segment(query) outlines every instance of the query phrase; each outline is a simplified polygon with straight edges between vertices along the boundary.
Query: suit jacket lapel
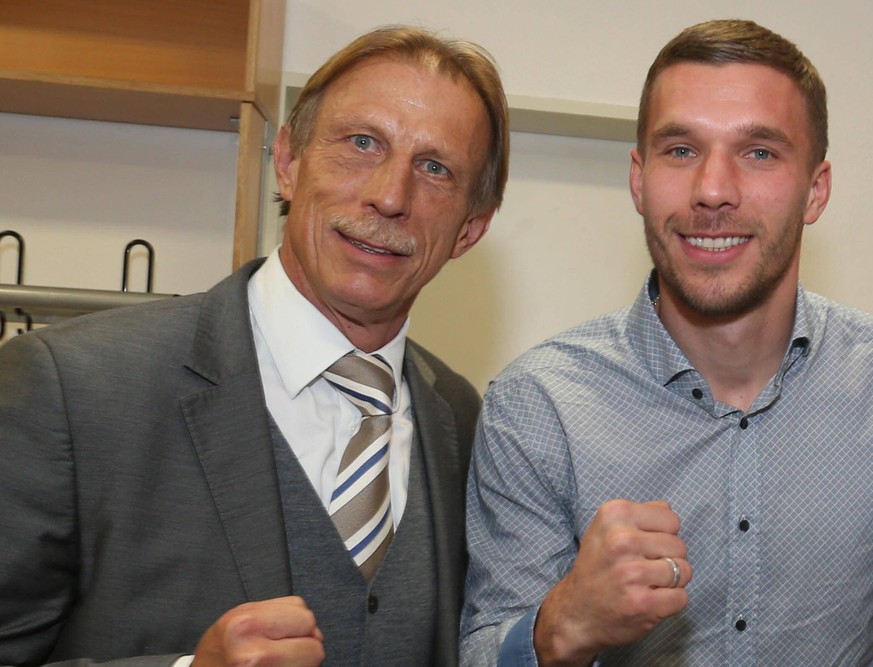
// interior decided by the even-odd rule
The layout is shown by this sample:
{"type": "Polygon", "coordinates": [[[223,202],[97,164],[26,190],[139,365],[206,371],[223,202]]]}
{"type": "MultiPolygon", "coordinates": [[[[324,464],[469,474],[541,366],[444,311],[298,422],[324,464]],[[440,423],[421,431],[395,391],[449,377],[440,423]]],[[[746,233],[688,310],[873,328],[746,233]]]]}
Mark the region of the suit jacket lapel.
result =
{"type": "Polygon", "coordinates": [[[291,594],[290,569],[276,468],[248,312],[247,281],[261,262],[252,262],[208,292],[205,296],[187,367],[210,383],[204,390],[182,398],[181,405],[185,419],[244,587],[251,601],[291,594]]]}
{"type": "Polygon", "coordinates": [[[412,347],[407,346],[404,368],[404,374],[411,393],[416,432],[421,444],[434,534],[438,595],[436,657],[435,664],[444,665],[456,664],[457,658],[458,626],[462,592],[465,559],[464,504],[464,486],[458,458],[457,430],[453,413],[449,405],[434,389],[435,376],[430,367],[412,347]]]}

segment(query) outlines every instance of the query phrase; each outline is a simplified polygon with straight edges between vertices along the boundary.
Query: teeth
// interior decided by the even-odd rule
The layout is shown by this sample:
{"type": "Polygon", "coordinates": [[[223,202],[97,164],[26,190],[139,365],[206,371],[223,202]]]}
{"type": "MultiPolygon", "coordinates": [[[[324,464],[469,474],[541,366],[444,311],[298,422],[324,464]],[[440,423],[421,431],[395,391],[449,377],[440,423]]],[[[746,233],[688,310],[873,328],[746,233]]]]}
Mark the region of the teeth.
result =
{"type": "Polygon", "coordinates": [[[731,248],[747,243],[750,237],[743,236],[727,237],[690,237],[685,237],[688,242],[695,247],[704,249],[709,251],[722,252],[731,248]]]}
{"type": "Polygon", "coordinates": [[[371,247],[359,241],[352,239],[348,239],[352,244],[367,252],[373,253],[374,254],[391,255],[394,254],[390,251],[371,247]]]}

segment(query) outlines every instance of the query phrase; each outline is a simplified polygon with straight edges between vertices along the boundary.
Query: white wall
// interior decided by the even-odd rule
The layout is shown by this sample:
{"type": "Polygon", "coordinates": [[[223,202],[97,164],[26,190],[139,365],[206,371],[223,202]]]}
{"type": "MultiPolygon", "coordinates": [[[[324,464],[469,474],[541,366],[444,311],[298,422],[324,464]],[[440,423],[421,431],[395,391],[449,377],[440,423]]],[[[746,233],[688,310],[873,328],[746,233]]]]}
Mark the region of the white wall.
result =
{"type": "MultiPolygon", "coordinates": [[[[15,230],[25,240],[24,285],[120,290],[124,250],[128,242],[142,237],[154,246],[154,293],[188,293],[206,289],[231,272],[238,138],[236,134],[41,117],[0,113],[0,231],[15,230]]],[[[0,283],[15,283],[18,260],[17,244],[8,237],[0,245],[0,283]]],[[[145,291],[148,254],[140,247],[130,253],[128,290],[145,291]]],[[[7,337],[19,329],[17,323],[7,329],[7,337]]]]}
{"type": "MultiPolygon", "coordinates": [[[[869,113],[873,105],[873,42],[868,35],[873,23],[873,4],[866,0],[839,0],[825,4],[778,0],[765,3],[742,0],[661,1],[600,0],[441,0],[381,0],[363,3],[340,0],[288,0],[284,70],[310,73],[330,54],[361,33],[383,23],[413,23],[479,42],[491,51],[500,65],[508,93],[635,106],[646,71],[659,48],[684,27],[710,18],[751,18],[795,41],[821,71],[829,90],[834,191],[828,210],[815,226],[807,230],[802,273],[805,286],[867,310],[873,310],[869,250],[873,245],[873,230],[866,204],[873,139],[869,113]]],[[[450,264],[422,294],[414,310],[412,335],[470,377],[481,390],[506,363],[534,343],[577,322],[629,303],[638,291],[650,265],[638,217],[630,201],[626,184],[630,144],[514,133],[510,176],[505,203],[485,240],[468,255],[450,264]]]]}

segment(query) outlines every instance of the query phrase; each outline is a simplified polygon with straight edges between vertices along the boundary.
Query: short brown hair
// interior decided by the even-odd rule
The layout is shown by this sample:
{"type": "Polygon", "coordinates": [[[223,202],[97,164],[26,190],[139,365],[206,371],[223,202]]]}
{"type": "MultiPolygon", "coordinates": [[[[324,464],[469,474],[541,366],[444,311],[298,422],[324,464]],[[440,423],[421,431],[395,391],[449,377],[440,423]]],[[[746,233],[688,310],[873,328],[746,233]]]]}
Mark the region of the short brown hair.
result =
{"type": "Polygon", "coordinates": [[[746,63],[767,65],[789,76],[798,86],[806,102],[812,150],[811,157],[814,165],[825,159],[828,146],[828,121],[826,89],[818,71],[796,45],[779,35],[751,21],[745,20],[714,20],[689,27],[676,36],[662,49],[649,69],[640,100],[637,127],[637,149],[643,152],[648,120],[651,93],[657,78],[667,67],[684,62],[712,64],[746,63]]]}
{"type": "MultiPolygon", "coordinates": [[[[471,199],[471,212],[482,213],[500,206],[508,176],[509,142],[508,109],[499,73],[492,57],[481,47],[469,41],[444,39],[432,32],[411,26],[395,25],[382,27],[361,36],[334,55],[311,76],[301,92],[287,120],[293,147],[299,151],[304,150],[309,141],[325,92],[335,80],[365,60],[380,57],[425,64],[453,78],[461,76],[467,80],[482,100],[489,116],[491,133],[489,150],[484,167],[475,184],[471,199]]],[[[283,214],[287,214],[288,202],[284,202],[283,214]]]]}

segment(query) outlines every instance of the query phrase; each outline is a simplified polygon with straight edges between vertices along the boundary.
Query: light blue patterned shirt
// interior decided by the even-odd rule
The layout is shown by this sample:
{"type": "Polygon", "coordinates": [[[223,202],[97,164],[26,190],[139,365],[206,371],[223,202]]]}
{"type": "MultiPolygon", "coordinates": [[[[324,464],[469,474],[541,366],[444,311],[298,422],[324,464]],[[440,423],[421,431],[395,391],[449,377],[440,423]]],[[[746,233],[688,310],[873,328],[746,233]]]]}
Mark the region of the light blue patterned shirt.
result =
{"type": "Polygon", "coordinates": [[[864,665],[873,663],[873,318],[798,288],[793,336],[779,371],[746,413],[714,400],[707,384],[666,332],[648,300],[648,282],[632,307],[578,326],[536,347],[511,364],[487,390],[475,447],[468,494],[468,538],[471,558],[462,623],[462,665],[499,665],[536,665],[531,633],[539,603],[574,563],[579,540],[600,504],[618,497],[642,502],[666,498],[683,521],[680,536],[685,540],[695,577],[687,587],[690,603],[681,614],[663,621],[641,641],[600,655],[599,665],[706,667],[864,665]]]}

